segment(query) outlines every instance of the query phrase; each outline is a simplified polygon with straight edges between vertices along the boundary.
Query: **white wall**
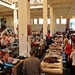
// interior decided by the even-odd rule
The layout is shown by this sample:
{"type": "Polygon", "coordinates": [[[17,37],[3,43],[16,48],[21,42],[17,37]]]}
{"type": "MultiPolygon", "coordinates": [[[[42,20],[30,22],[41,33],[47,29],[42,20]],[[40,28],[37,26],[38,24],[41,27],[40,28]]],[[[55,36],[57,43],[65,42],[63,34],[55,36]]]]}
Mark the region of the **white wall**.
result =
{"type": "Polygon", "coordinates": [[[8,16],[7,18],[6,16],[6,21],[7,25],[12,26],[14,26],[13,19],[13,17],[12,16],[8,16]]]}
{"type": "Polygon", "coordinates": [[[66,27],[66,25],[64,24],[59,25],[55,26],[58,27],[56,29],[57,31],[61,31],[61,32],[65,31],[66,27]]]}
{"type": "MultiPolygon", "coordinates": [[[[64,32],[66,28],[66,25],[65,24],[57,25],[56,23],[56,31],[59,31],[64,32]]],[[[43,25],[32,25],[32,30],[41,30],[41,29],[43,25]]],[[[50,29],[50,27],[49,25],[47,29],[50,29]]]]}
{"type": "Polygon", "coordinates": [[[43,25],[31,25],[32,31],[35,30],[41,30],[41,29],[43,25]]]}

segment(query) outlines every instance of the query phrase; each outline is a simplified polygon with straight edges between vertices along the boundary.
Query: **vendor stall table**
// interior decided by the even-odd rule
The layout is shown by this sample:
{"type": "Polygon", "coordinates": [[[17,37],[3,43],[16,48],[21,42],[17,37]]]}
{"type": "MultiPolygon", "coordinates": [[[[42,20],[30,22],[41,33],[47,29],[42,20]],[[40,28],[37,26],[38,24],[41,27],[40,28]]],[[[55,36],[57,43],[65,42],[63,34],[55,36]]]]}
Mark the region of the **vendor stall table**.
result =
{"type": "Polygon", "coordinates": [[[42,71],[44,73],[46,73],[46,75],[59,75],[63,74],[63,67],[62,56],[61,52],[62,54],[62,47],[61,43],[57,43],[50,45],[48,50],[46,50],[46,53],[41,63],[42,71]]]}
{"type": "Polygon", "coordinates": [[[21,60],[16,64],[15,64],[13,68],[14,70],[14,75],[23,75],[22,72],[23,60],[21,60]]]}
{"type": "MultiPolygon", "coordinates": [[[[60,74],[64,73],[63,72],[63,68],[62,65],[63,67],[62,62],[62,56],[58,56],[58,61],[60,62],[56,63],[48,63],[43,61],[41,62],[42,72],[47,73],[60,74]]],[[[45,58],[48,57],[46,54],[45,58]]],[[[55,56],[53,56],[53,57],[57,57],[55,56]]],[[[50,56],[49,55],[49,57],[50,57],[50,56]]],[[[51,57],[52,57],[52,56],[51,56],[51,57]]]]}

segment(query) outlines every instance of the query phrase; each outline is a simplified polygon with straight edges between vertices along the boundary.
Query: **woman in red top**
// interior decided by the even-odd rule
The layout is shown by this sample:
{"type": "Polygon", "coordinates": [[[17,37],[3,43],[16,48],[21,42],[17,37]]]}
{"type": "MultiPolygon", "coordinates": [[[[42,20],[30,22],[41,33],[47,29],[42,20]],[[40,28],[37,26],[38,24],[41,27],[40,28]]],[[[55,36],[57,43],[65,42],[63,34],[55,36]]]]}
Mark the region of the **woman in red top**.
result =
{"type": "Polygon", "coordinates": [[[50,38],[50,30],[48,30],[48,32],[47,37],[50,38]]]}
{"type": "Polygon", "coordinates": [[[63,49],[65,49],[66,59],[66,67],[69,67],[68,57],[69,57],[71,50],[71,45],[69,44],[69,40],[67,39],[65,39],[64,44],[65,44],[65,48],[63,49]]]}
{"type": "MultiPolygon", "coordinates": [[[[71,75],[73,75],[73,73],[74,72],[72,68],[72,63],[73,59],[71,57],[70,59],[71,53],[75,51],[75,43],[73,43],[72,48],[70,51],[70,55],[69,53],[68,60],[70,69],[71,75]]],[[[74,75],[75,75],[75,73],[74,73],[74,75]]]]}

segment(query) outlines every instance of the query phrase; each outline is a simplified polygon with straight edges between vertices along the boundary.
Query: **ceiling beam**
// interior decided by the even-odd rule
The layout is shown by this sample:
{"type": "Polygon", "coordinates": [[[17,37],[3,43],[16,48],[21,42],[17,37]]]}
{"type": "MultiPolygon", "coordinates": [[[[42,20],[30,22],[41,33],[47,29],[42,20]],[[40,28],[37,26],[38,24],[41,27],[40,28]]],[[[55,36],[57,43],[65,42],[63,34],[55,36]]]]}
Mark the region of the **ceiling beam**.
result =
{"type": "Polygon", "coordinates": [[[62,10],[64,11],[58,10],[53,11],[56,13],[63,12],[67,12],[67,14],[69,10],[65,10],[67,9],[63,10],[65,9],[62,10]]]}
{"type": "Polygon", "coordinates": [[[52,4],[53,3],[59,3],[64,2],[62,3],[66,2],[64,3],[69,2],[73,2],[75,0],[50,0],[52,4]]]}
{"type": "Polygon", "coordinates": [[[6,8],[2,8],[1,7],[0,12],[11,11],[13,10],[11,10],[6,8]]]}
{"type": "Polygon", "coordinates": [[[7,15],[12,15],[14,13],[10,11],[11,12],[7,11],[9,12],[0,12],[0,15],[4,16],[7,15]]]}
{"type": "Polygon", "coordinates": [[[70,9],[67,15],[68,17],[70,13],[74,6],[74,2],[73,5],[70,9]]]}
{"type": "Polygon", "coordinates": [[[51,1],[49,0],[47,0],[47,4],[50,6],[52,6],[51,1]]]}
{"type": "Polygon", "coordinates": [[[63,7],[63,9],[59,8],[61,9],[57,8],[59,9],[54,9],[54,12],[68,12],[69,10],[69,8],[64,9],[63,7]]]}
{"type": "MultiPolygon", "coordinates": [[[[66,3],[62,4],[62,7],[72,7],[74,5],[71,3],[66,3]]],[[[53,8],[61,7],[61,4],[59,3],[55,3],[57,4],[52,4],[53,6],[53,8]]]]}

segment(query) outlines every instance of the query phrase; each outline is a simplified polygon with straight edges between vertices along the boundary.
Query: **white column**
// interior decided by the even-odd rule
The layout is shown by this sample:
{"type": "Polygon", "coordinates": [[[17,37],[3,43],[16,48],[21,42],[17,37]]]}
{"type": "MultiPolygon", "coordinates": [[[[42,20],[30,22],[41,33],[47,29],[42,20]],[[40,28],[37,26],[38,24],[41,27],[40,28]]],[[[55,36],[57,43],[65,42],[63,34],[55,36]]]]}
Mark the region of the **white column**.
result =
{"type": "Polygon", "coordinates": [[[39,18],[37,18],[37,25],[39,25],[39,18]]]}
{"type": "Polygon", "coordinates": [[[31,8],[27,5],[29,5],[28,2],[29,4],[28,0],[18,0],[18,7],[19,21],[19,55],[28,56],[27,43],[27,25],[30,21],[29,22],[30,18],[28,17],[29,13],[28,15],[29,12],[27,11],[31,8]],[[29,8],[28,9],[28,7],[29,7],[29,8]]]}
{"type": "Polygon", "coordinates": [[[54,30],[54,34],[56,31],[56,22],[55,13],[53,13],[53,21],[54,29],[53,27],[54,30]]]}
{"type": "Polygon", "coordinates": [[[47,19],[47,0],[43,0],[43,37],[44,39],[46,34],[47,36],[47,24],[48,26],[47,19]]]}
{"type": "Polygon", "coordinates": [[[59,19],[59,25],[61,25],[61,16],[59,19]]]}
{"type": "Polygon", "coordinates": [[[54,28],[53,23],[53,9],[50,5],[50,35],[53,36],[54,31],[53,30],[53,26],[54,28]]]}
{"type": "Polygon", "coordinates": [[[30,24],[30,2],[28,2],[27,5],[27,23],[30,24]]]}
{"type": "Polygon", "coordinates": [[[1,17],[0,19],[0,29],[1,27],[1,17]]]}
{"type": "Polygon", "coordinates": [[[14,9],[14,33],[17,34],[17,32],[16,28],[18,24],[17,15],[17,11],[18,10],[14,9]]]}
{"type": "MultiPolygon", "coordinates": [[[[27,7],[28,8],[27,11],[27,24],[30,25],[30,2],[26,3],[28,4],[27,7]]],[[[31,44],[31,36],[29,34],[28,39],[28,44],[27,49],[28,47],[28,54],[27,52],[28,56],[27,54],[28,58],[30,56],[31,44]]]]}
{"type": "Polygon", "coordinates": [[[32,23],[33,32],[35,30],[34,21],[34,16],[33,19],[33,25],[32,23]]]}

